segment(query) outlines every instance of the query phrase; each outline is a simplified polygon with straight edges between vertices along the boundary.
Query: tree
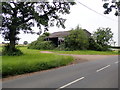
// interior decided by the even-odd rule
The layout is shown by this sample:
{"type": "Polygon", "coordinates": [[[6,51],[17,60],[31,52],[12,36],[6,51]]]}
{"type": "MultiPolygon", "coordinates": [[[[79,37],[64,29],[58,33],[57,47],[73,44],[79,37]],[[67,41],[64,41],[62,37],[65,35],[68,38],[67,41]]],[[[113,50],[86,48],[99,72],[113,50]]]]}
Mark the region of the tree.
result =
{"type": "Polygon", "coordinates": [[[26,41],[24,41],[23,44],[26,45],[29,43],[26,41]]]}
{"type": "Polygon", "coordinates": [[[9,45],[8,45],[6,50],[8,50],[4,52],[10,51],[9,52],[9,53],[13,53],[17,51],[15,50],[19,51],[15,48],[15,44],[18,39],[19,41],[19,37],[16,35],[20,34],[20,30],[21,30],[25,33],[28,33],[35,34],[31,27],[34,27],[32,26],[36,25],[40,28],[40,32],[35,33],[39,35],[40,35],[42,31],[42,26],[44,27],[44,31],[47,31],[49,26],[53,26],[55,25],[59,27],[59,26],[63,26],[61,27],[65,28],[64,24],[65,20],[66,19],[61,18],[60,15],[61,14],[69,14],[70,12],[70,5],[74,5],[76,3],[72,2],[69,2],[66,0],[66,2],[55,2],[51,3],[47,2],[2,2],[2,18],[3,16],[2,22],[2,26],[0,31],[2,34],[5,40],[10,41],[9,45]]]}
{"type": "Polygon", "coordinates": [[[70,33],[71,34],[66,37],[65,38],[65,48],[67,48],[69,50],[80,50],[87,49],[89,44],[88,40],[88,36],[87,36],[86,32],[84,32],[81,28],[77,27],[75,30],[71,30],[70,33]]]}
{"type": "Polygon", "coordinates": [[[120,16],[120,0],[102,0],[105,1],[106,3],[103,4],[103,6],[106,10],[105,9],[104,14],[109,14],[114,8],[115,10],[115,14],[116,16],[120,16]],[[110,2],[106,2],[107,1],[111,1],[110,2]]]}
{"type": "Polygon", "coordinates": [[[108,46],[109,45],[112,40],[113,42],[112,37],[113,39],[113,34],[110,28],[98,28],[97,31],[94,32],[93,37],[97,43],[103,47],[108,46]]]}

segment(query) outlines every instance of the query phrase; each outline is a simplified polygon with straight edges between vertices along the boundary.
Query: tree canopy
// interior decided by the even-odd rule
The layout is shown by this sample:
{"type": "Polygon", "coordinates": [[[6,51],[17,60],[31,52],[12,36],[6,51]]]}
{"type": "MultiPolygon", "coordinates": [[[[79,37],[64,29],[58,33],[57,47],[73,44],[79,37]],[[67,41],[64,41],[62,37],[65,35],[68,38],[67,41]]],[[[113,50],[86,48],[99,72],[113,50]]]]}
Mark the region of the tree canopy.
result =
{"type": "Polygon", "coordinates": [[[66,0],[66,2],[51,2],[53,3],[47,2],[2,2],[2,18],[3,16],[2,22],[2,26],[0,31],[2,34],[5,40],[10,41],[8,48],[11,52],[12,53],[16,50],[15,48],[15,44],[18,39],[19,41],[19,37],[16,35],[20,34],[20,30],[21,30],[25,33],[28,33],[35,34],[35,31],[33,31],[31,27],[34,27],[36,24],[38,28],[39,26],[40,31],[36,33],[36,34],[40,35],[42,31],[42,27],[44,27],[44,31],[47,31],[49,26],[53,26],[55,25],[59,27],[59,26],[63,26],[61,27],[65,28],[64,23],[67,20],[60,17],[61,14],[69,14],[70,12],[70,5],[74,5],[76,3],[72,2],[69,2],[66,0]]]}
{"type": "Polygon", "coordinates": [[[105,1],[104,5],[103,6],[105,9],[104,14],[110,14],[108,13],[112,12],[113,9],[115,9],[115,14],[116,16],[120,16],[120,0],[102,0],[105,1]],[[108,3],[108,1],[109,1],[109,2],[108,3]]]}
{"type": "Polygon", "coordinates": [[[70,36],[69,34],[66,38],[65,36],[65,48],[67,48],[69,50],[82,50],[87,49],[89,44],[88,41],[88,37],[85,31],[82,31],[84,30],[79,27],[78,27],[75,29],[70,31],[70,36]]]}
{"type": "Polygon", "coordinates": [[[113,34],[110,28],[98,28],[97,31],[94,32],[93,37],[97,43],[103,47],[106,46],[108,46],[112,40],[113,36],[113,34]]]}

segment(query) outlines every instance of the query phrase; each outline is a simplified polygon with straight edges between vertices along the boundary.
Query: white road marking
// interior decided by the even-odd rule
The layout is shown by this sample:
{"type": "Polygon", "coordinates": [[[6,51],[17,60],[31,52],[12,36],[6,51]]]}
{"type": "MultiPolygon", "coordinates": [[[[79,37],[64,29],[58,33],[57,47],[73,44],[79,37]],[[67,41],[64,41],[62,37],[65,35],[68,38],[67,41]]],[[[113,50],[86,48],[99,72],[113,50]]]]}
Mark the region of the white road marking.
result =
{"type": "Polygon", "coordinates": [[[60,87],[61,88],[59,88],[55,90],[59,90],[68,86],[81,80],[85,78],[86,77],[82,77],[80,78],[75,80],[65,85],[60,87]]]}
{"type": "Polygon", "coordinates": [[[118,61],[116,61],[115,64],[118,64],[118,61]]]}
{"type": "Polygon", "coordinates": [[[111,65],[108,65],[96,71],[97,72],[98,72],[105,69],[106,68],[110,66],[111,65]]]}

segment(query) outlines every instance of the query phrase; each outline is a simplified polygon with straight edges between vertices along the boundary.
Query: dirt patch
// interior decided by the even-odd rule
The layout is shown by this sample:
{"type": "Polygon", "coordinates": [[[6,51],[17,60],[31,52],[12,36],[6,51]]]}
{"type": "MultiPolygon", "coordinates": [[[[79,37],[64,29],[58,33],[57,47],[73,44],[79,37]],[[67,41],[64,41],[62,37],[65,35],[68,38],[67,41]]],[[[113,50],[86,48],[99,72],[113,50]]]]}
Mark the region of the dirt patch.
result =
{"type": "Polygon", "coordinates": [[[85,62],[87,61],[98,60],[110,57],[111,56],[113,55],[81,55],[67,54],[57,54],[60,55],[65,55],[74,57],[75,60],[71,63],[75,64],[85,62]]]}
{"type": "MultiPolygon", "coordinates": [[[[70,56],[74,57],[75,60],[70,64],[75,64],[84,62],[94,60],[98,60],[110,57],[110,56],[114,56],[112,55],[82,55],[68,54],[61,54],[55,53],[58,55],[63,55],[70,56]]],[[[53,53],[55,52],[45,51],[40,51],[40,53],[53,53]]]]}
{"type": "Polygon", "coordinates": [[[55,52],[45,51],[40,51],[40,53],[53,53],[55,52]]]}

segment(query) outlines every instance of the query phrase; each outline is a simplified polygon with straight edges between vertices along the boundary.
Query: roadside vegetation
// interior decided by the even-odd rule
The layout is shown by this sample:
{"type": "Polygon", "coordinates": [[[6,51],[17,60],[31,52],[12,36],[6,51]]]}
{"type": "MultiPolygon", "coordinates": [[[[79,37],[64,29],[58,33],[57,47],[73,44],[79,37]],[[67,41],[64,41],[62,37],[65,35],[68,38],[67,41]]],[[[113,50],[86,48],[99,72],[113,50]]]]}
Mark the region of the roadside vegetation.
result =
{"type": "Polygon", "coordinates": [[[113,39],[113,34],[110,28],[99,28],[93,33],[92,34],[88,32],[86,32],[87,30],[85,32],[85,29],[83,29],[78,26],[76,28],[69,31],[70,34],[64,37],[64,41],[58,46],[56,46],[53,44],[55,43],[49,40],[46,40],[47,35],[44,34],[42,35],[35,41],[30,44],[29,44],[28,48],[31,49],[46,50],[51,50],[55,49],[54,50],[70,51],[87,50],[102,51],[110,51],[111,45],[110,45],[113,41],[112,37],[113,39]]]}
{"type": "Polygon", "coordinates": [[[73,57],[69,56],[65,56],[52,54],[44,54],[39,52],[41,51],[37,50],[27,49],[27,47],[19,47],[19,48],[24,54],[20,56],[2,56],[2,76],[4,77],[8,76],[21,74],[33,72],[38,71],[44,70],[57,67],[66,65],[73,61],[73,57]]]}
{"type": "Polygon", "coordinates": [[[70,54],[83,55],[118,55],[119,54],[120,56],[120,52],[116,51],[98,51],[90,50],[86,50],[72,51],[63,51],[51,50],[53,52],[63,54],[70,54]]]}
{"type": "MultiPolygon", "coordinates": [[[[3,77],[14,75],[22,74],[32,72],[44,70],[52,68],[66,65],[73,61],[73,57],[69,56],[63,56],[61,55],[40,53],[40,50],[47,50],[52,51],[58,53],[68,54],[93,55],[117,55],[120,51],[110,51],[111,46],[110,45],[111,40],[112,42],[113,33],[112,33],[110,28],[98,28],[93,34],[89,36],[85,33],[83,29],[79,27],[79,26],[74,29],[71,30],[69,35],[65,37],[63,43],[58,46],[55,45],[52,41],[46,40],[45,40],[49,35],[49,33],[45,33],[41,36],[42,30],[41,25],[44,29],[44,31],[48,31],[48,27],[53,26],[55,26],[65,28],[64,23],[65,23],[65,19],[60,17],[59,15],[62,14],[69,14],[70,12],[70,6],[75,5],[75,2],[57,3],[58,2],[52,3],[42,3],[30,2],[32,3],[24,2],[10,2],[12,3],[7,2],[3,2],[2,5],[3,12],[2,13],[3,21],[2,26],[1,33],[4,38],[5,41],[9,41],[9,43],[5,45],[3,49],[0,46],[0,58],[2,58],[2,68],[0,68],[2,72],[3,77]],[[27,47],[19,47],[15,46],[19,43],[17,43],[20,38],[18,36],[21,32],[22,30],[24,33],[28,33],[35,34],[40,35],[40,36],[37,40],[28,45],[28,41],[24,41],[23,45],[27,47]],[[37,28],[38,26],[40,30],[39,32],[35,32],[32,28],[35,24],[33,20],[37,23],[37,28]],[[38,7],[39,10],[37,10],[37,5],[41,7],[38,7]],[[1,54],[3,55],[5,56],[1,56],[1,54]],[[42,7],[47,7],[45,8],[42,7]]],[[[119,10],[119,4],[120,2],[114,2],[116,6],[112,7],[108,4],[110,3],[106,3],[102,6],[106,9],[105,14],[109,14],[112,10],[111,9],[115,7],[119,10]]],[[[117,16],[118,12],[116,11],[115,15],[117,16]]]]}
{"type": "Polygon", "coordinates": [[[28,45],[28,49],[32,49],[43,50],[50,50],[55,49],[55,45],[50,41],[47,41],[43,40],[47,37],[46,33],[40,36],[39,37],[36,41],[34,41],[28,45]]]}

